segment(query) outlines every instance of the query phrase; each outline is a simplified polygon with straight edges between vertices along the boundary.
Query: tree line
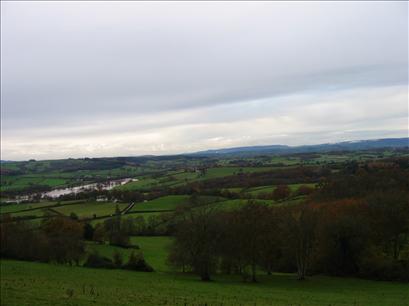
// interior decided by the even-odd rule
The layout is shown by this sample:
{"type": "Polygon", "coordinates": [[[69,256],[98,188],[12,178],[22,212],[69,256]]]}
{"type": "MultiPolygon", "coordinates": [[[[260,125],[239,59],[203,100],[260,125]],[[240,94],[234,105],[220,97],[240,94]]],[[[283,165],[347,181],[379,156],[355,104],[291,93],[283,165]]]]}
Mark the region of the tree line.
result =
{"type": "Polygon", "coordinates": [[[9,214],[1,215],[0,232],[0,257],[31,261],[48,262],[73,265],[81,265],[93,268],[124,269],[148,272],[152,272],[153,268],[146,262],[138,246],[130,244],[129,236],[122,226],[120,215],[105,223],[102,228],[97,227],[95,230],[91,224],[81,222],[75,218],[71,218],[60,216],[44,219],[38,224],[32,222],[20,220],[13,220],[9,214]],[[113,259],[101,255],[94,250],[87,249],[87,241],[95,240],[100,243],[104,243],[108,242],[110,245],[133,249],[126,263],[124,261],[121,253],[116,250],[113,254],[113,259]]]}
{"type": "Polygon", "coordinates": [[[395,162],[385,164],[373,163],[346,167],[321,183],[317,191],[310,195],[303,204],[288,206],[268,206],[257,204],[250,200],[244,207],[225,211],[213,206],[190,207],[180,211],[173,234],[175,238],[169,256],[169,262],[183,271],[189,271],[198,274],[202,280],[209,280],[214,273],[232,273],[241,275],[245,280],[257,281],[257,271],[272,272],[296,272],[300,280],[311,274],[323,274],[341,276],[354,276],[375,279],[409,281],[409,195],[408,168],[406,163],[395,162]]]}

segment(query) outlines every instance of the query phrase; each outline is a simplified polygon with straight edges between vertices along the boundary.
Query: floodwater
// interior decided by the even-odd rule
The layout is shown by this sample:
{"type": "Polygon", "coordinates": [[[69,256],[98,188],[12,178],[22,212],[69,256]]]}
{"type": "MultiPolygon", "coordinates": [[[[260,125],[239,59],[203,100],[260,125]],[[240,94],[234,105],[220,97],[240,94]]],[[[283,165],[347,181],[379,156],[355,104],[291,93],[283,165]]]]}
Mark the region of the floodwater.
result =
{"type": "Polygon", "coordinates": [[[95,183],[77,186],[68,188],[56,189],[47,192],[43,192],[41,195],[42,198],[47,197],[54,198],[58,198],[59,196],[71,194],[75,194],[86,191],[99,190],[110,190],[118,186],[123,185],[129,182],[138,181],[138,179],[132,178],[125,178],[123,179],[113,180],[101,183],[95,183]]]}

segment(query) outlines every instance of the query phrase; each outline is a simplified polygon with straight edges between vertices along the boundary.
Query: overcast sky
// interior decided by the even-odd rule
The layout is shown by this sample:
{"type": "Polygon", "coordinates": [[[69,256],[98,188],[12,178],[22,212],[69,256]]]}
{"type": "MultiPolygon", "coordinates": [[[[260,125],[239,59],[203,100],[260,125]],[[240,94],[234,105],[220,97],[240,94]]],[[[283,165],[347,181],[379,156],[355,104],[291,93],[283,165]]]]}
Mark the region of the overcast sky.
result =
{"type": "Polygon", "coordinates": [[[403,2],[123,2],[1,1],[1,158],[11,160],[77,157],[122,156],[149,154],[169,154],[226,147],[267,144],[310,144],[350,140],[408,136],[408,4],[403,2]]]}

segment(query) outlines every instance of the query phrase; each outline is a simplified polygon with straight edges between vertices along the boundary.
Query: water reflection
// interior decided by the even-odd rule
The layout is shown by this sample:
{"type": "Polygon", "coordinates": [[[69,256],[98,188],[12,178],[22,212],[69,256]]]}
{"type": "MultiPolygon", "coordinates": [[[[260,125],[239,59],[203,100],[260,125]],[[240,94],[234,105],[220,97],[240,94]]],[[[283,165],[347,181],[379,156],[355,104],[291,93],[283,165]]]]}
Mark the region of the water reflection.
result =
{"type": "Polygon", "coordinates": [[[99,183],[95,183],[66,188],[59,189],[55,189],[51,191],[45,192],[41,194],[42,198],[48,197],[53,198],[57,198],[63,195],[75,194],[86,191],[101,190],[110,190],[116,187],[133,181],[137,181],[137,179],[131,178],[123,178],[125,179],[112,180],[107,182],[99,183]]]}

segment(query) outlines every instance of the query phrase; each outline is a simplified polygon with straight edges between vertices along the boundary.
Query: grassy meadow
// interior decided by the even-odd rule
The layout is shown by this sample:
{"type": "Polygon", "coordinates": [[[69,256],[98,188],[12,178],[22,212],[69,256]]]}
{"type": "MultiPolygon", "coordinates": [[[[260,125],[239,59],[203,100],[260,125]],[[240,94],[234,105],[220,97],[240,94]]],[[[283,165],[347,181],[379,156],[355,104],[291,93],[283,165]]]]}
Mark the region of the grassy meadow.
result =
{"type": "Polygon", "coordinates": [[[185,204],[188,200],[189,196],[185,195],[170,195],[168,196],[161,197],[150,201],[145,202],[135,203],[135,204],[131,210],[131,212],[140,211],[154,211],[169,210],[173,210],[179,205],[185,204]]]}
{"type": "MultiPolygon", "coordinates": [[[[297,281],[294,275],[286,274],[259,275],[259,283],[245,283],[237,276],[216,275],[212,282],[200,282],[197,276],[170,271],[166,265],[163,247],[167,241],[160,237],[136,239],[136,240],[145,252],[145,259],[157,270],[151,273],[120,270],[108,270],[9,260],[1,260],[1,287],[2,305],[14,306],[55,305],[202,305],[274,305],[282,306],[295,305],[305,306],[332,305],[405,306],[409,305],[409,284],[317,276],[311,277],[304,281],[297,281]]],[[[105,249],[106,255],[110,253],[111,249],[105,249]]]]}
{"type": "Polygon", "coordinates": [[[64,215],[69,215],[74,212],[78,217],[83,218],[91,218],[95,215],[97,217],[110,215],[114,214],[117,206],[121,211],[129,205],[125,203],[94,202],[87,202],[89,203],[84,203],[73,205],[64,205],[59,207],[53,208],[58,212],[64,215]]]}

